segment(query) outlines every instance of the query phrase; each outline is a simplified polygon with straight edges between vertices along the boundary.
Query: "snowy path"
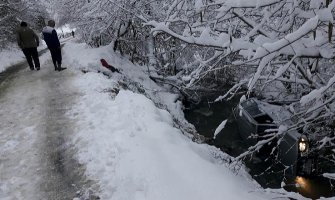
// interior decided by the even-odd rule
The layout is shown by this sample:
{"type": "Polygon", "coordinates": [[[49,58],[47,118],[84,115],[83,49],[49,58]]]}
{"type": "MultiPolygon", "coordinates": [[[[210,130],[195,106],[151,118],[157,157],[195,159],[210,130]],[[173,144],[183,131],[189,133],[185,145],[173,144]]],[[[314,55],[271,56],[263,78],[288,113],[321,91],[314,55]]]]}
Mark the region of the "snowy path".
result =
{"type": "Polygon", "coordinates": [[[77,196],[86,192],[83,188],[88,187],[90,183],[85,180],[83,167],[78,164],[72,157],[75,152],[74,148],[66,142],[68,137],[73,133],[73,119],[68,119],[65,113],[71,106],[79,95],[69,82],[75,74],[69,70],[58,72],[53,71],[52,63],[43,64],[40,71],[29,71],[27,68],[18,72],[0,83],[0,177],[0,199],[6,200],[17,199],[51,199],[55,200],[62,199],[72,199],[77,196]]]}

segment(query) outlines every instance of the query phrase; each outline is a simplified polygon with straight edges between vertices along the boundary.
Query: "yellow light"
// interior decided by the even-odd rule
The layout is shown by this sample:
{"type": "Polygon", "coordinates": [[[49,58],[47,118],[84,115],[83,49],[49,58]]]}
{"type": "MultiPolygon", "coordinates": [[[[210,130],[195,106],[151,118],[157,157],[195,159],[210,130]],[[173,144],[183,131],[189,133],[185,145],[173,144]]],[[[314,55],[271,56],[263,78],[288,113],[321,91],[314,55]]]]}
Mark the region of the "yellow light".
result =
{"type": "Polygon", "coordinates": [[[303,140],[299,142],[299,148],[300,152],[304,152],[307,148],[306,142],[302,139],[303,140]]]}
{"type": "Polygon", "coordinates": [[[295,180],[296,183],[299,188],[306,188],[307,183],[305,179],[302,177],[297,176],[295,180]]]}
{"type": "Polygon", "coordinates": [[[313,186],[309,179],[305,179],[307,178],[297,176],[295,180],[296,186],[297,190],[298,188],[299,193],[304,194],[309,196],[315,192],[313,189],[315,189],[311,186],[313,186]]]}
{"type": "Polygon", "coordinates": [[[308,150],[308,140],[304,137],[306,136],[302,136],[299,140],[298,145],[299,152],[304,152],[308,150]]]}

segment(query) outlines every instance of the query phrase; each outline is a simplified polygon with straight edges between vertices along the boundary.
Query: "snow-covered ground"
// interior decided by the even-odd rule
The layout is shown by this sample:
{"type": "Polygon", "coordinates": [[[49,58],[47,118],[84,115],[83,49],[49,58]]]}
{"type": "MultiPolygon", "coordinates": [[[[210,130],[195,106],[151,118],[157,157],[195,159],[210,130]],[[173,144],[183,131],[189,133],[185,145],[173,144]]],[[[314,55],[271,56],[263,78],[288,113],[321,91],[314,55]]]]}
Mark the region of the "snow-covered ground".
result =
{"type": "Polygon", "coordinates": [[[176,100],[175,95],[171,94],[151,81],[146,73],[146,67],[135,65],[115,54],[109,46],[96,49],[91,49],[83,44],[69,44],[64,47],[64,59],[68,67],[93,71],[77,76],[73,83],[84,95],[76,103],[69,115],[77,119],[76,131],[72,141],[79,149],[77,157],[79,161],[87,166],[86,172],[89,177],[99,183],[101,199],[140,199],[165,200],[178,199],[182,200],[189,199],[269,199],[290,196],[303,199],[300,195],[286,193],[282,190],[264,190],[242,170],[237,174],[231,171],[225,161],[229,157],[218,149],[205,144],[198,144],[193,142],[179,130],[173,126],[172,114],[176,118],[183,118],[180,102],[176,100]],[[106,76],[96,71],[104,71],[99,62],[100,58],[104,58],[112,65],[122,71],[122,75],[116,73],[106,76]],[[145,95],[136,93],[128,89],[122,89],[123,83],[130,80],[136,82],[146,91],[145,95]],[[154,102],[160,101],[171,113],[156,107],[154,102]]]}
{"type": "Polygon", "coordinates": [[[25,199],[29,200],[44,199],[70,199],[76,196],[76,191],[82,191],[75,187],[80,179],[68,178],[71,174],[79,171],[81,165],[75,165],[71,163],[72,151],[70,146],[66,139],[73,131],[71,120],[65,117],[65,112],[71,107],[71,103],[79,94],[68,83],[76,73],[70,71],[63,73],[55,72],[51,63],[49,54],[44,54],[40,56],[41,66],[41,71],[31,71],[28,66],[24,69],[9,77],[1,77],[0,82],[0,191],[0,200],[17,200],[25,199]],[[76,172],[71,170],[69,174],[67,161],[76,167],[76,172]],[[73,187],[67,187],[73,184],[73,187]]]}
{"type": "Polygon", "coordinates": [[[1,50],[0,57],[1,62],[0,63],[0,72],[4,71],[4,70],[10,66],[19,62],[25,61],[24,60],[24,56],[21,50],[12,46],[14,47],[10,47],[4,50],[1,50]]]}
{"type": "MultiPolygon", "coordinates": [[[[113,52],[110,46],[92,49],[83,44],[78,44],[68,41],[63,50],[63,66],[69,68],[63,72],[54,72],[48,53],[40,58],[44,64],[40,72],[26,70],[19,72],[10,89],[0,93],[0,125],[0,199],[12,200],[17,199],[35,200],[34,197],[46,197],[39,193],[40,185],[46,185],[43,191],[48,194],[55,187],[51,185],[54,179],[57,184],[63,181],[60,177],[67,177],[68,171],[64,174],[53,173],[51,163],[44,164],[44,158],[49,158],[48,154],[53,153],[53,148],[62,150],[60,155],[71,161],[75,158],[85,170],[84,176],[93,182],[93,191],[104,200],[181,200],[234,199],[238,200],[255,199],[287,199],[291,197],[304,200],[300,195],[279,190],[263,189],[242,169],[234,173],[226,162],[229,156],[212,146],[196,143],[174,126],[175,119],[186,124],[181,110],[182,106],[176,95],[161,87],[149,79],[146,67],[135,65],[113,52]],[[101,57],[120,70],[122,74],[112,73],[99,64],[101,57]],[[48,175],[54,177],[48,182],[48,175]]],[[[73,180],[66,180],[67,185],[73,180]]],[[[64,185],[56,188],[61,190],[64,185]]]]}
{"type": "MultiPolygon", "coordinates": [[[[1,50],[0,55],[0,61],[1,59],[0,66],[0,72],[4,71],[4,70],[13,65],[18,63],[23,62],[26,60],[24,55],[21,49],[19,49],[17,45],[13,44],[11,45],[5,49],[1,50]]],[[[44,40],[38,48],[38,52],[39,51],[46,48],[46,47],[44,40]]]]}

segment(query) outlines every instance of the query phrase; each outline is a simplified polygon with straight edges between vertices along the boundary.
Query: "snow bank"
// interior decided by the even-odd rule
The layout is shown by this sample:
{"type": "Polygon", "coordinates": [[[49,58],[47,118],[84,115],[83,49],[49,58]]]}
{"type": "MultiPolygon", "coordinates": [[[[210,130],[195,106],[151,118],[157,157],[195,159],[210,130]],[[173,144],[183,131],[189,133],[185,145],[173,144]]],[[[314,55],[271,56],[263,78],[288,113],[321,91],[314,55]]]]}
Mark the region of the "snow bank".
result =
{"type": "Polygon", "coordinates": [[[16,64],[25,60],[24,55],[20,49],[14,47],[14,45],[12,45],[12,46],[6,49],[1,50],[0,55],[0,61],[1,59],[0,66],[0,72],[4,71],[6,69],[11,66],[11,65],[16,64]]]}
{"type": "MultiPolygon", "coordinates": [[[[16,44],[11,44],[11,45],[6,48],[7,49],[2,49],[0,53],[0,72],[4,71],[5,70],[13,65],[26,61],[25,57],[21,49],[20,50],[16,44]]],[[[39,51],[47,47],[43,41],[38,49],[39,51]]]]}
{"type": "MultiPolygon", "coordinates": [[[[148,70],[147,66],[142,66],[131,63],[127,58],[121,56],[117,53],[114,52],[112,46],[106,46],[93,49],[84,44],[77,44],[70,41],[63,49],[63,60],[64,65],[73,68],[108,74],[117,82],[122,83],[120,84],[126,83],[131,90],[144,93],[147,97],[154,101],[155,104],[169,111],[173,115],[174,119],[178,121],[186,127],[186,126],[191,130],[195,130],[194,126],[188,123],[185,119],[182,110],[182,103],[178,98],[178,94],[170,94],[171,88],[164,88],[159,86],[149,78],[148,70]],[[122,75],[117,73],[112,73],[107,69],[101,66],[100,59],[104,58],[108,63],[121,71],[122,75]]],[[[151,75],[155,75],[154,70],[150,68],[151,75]]]]}
{"type": "Polygon", "coordinates": [[[101,199],[108,199],[183,200],[228,199],[233,200],[258,199],[256,200],[277,198],[286,199],[293,196],[301,198],[300,194],[288,193],[283,190],[262,189],[242,168],[238,173],[232,172],[227,163],[229,156],[213,146],[195,143],[178,129],[173,126],[177,115],[180,119],[184,118],[180,104],[176,99],[175,95],[151,81],[146,73],[147,67],[135,65],[113,52],[110,46],[92,49],[82,44],[68,43],[64,48],[64,65],[70,68],[85,69],[91,71],[77,76],[72,83],[77,88],[81,96],[68,114],[72,118],[77,122],[72,143],[78,148],[77,159],[86,166],[86,175],[99,185],[101,199]],[[122,74],[113,73],[108,76],[97,72],[103,70],[99,62],[100,58],[104,58],[112,65],[120,70],[122,74]],[[129,83],[142,87],[143,92],[122,89],[120,82],[125,80],[129,83]]]}
{"type": "Polygon", "coordinates": [[[99,73],[86,73],[78,76],[72,83],[82,94],[68,115],[77,121],[75,135],[72,140],[73,144],[78,148],[77,159],[86,166],[86,175],[100,185],[100,199],[115,199],[180,200],[191,199],[195,200],[216,199],[244,200],[249,199],[269,199],[282,197],[287,194],[283,191],[264,190],[253,180],[249,176],[242,168],[238,174],[232,172],[225,161],[229,156],[214,147],[204,144],[198,144],[193,142],[178,129],[174,127],[173,113],[157,107],[157,103],[149,99],[153,94],[157,95],[155,100],[161,100],[161,104],[170,109],[174,106],[178,106],[173,110],[181,112],[180,108],[173,98],[174,94],[169,93],[152,82],[144,72],[145,67],[135,65],[111,52],[112,47],[104,47],[97,49],[89,49],[85,45],[69,43],[64,49],[64,62],[71,68],[79,68],[100,69],[98,60],[102,57],[122,71],[122,75],[112,73],[109,77],[99,73]],[[123,80],[121,76],[129,80],[138,81],[147,93],[140,94],[120,88],[119,81],[123,80]]]}
{"type": "Polygon", "coordinates": [[[71,114],[79,121],[74,142],[79,148],[78,154],[80,162],[85,163],[87,167],[87,172],[90,178],[97,181],[101,187],[101,199],[144,199],[148,200],[195,199],[220,199],[224,197],[228,199],[268,199],[265,194],[258,192],[252,192],[259,187],[243,176],[235,175],[224,165],[214,159],[210,148],[206,145],[200,145],[192,142],[177,129],[173,127],[172,117],[168,112],[157,108],[152,101],[140,94],[121,90],[113,101],[109,94],[101,92],[107,84],[109,80],[98,74],[89,73],[74,82],[75,86],[81,89],[84,93],[82,100],[78,101],[71,114]],[[81,113],[78,117],[76,113],[81,113]]]}

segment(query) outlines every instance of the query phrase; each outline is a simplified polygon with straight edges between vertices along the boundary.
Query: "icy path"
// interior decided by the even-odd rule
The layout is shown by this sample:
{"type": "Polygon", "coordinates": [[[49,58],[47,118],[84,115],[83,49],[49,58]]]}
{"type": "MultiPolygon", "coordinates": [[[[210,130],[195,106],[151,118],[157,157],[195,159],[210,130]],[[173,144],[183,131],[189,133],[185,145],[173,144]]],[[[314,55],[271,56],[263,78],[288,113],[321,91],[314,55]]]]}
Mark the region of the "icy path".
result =
{"type": "Polygon", "coordinates": [[[43,64],[40,71],[31,71],[26,68],[13,75],[5,81],[0,82],[0,199],[4,200],[21,199],[29,200],[50,199],[57,200],[64,199],[68,200],[81,195],[88,191],[82,188],[89,187],[90,182],[86,181],[83,175],[84,169],[72,157],[76,150],[69,144],[67,139],[73,132],[72,122],[65,114],[79,95],[76,89],[68,83],[75,74],[69,70],[58,72],[53,71],[52,63],[43,64]]]}

